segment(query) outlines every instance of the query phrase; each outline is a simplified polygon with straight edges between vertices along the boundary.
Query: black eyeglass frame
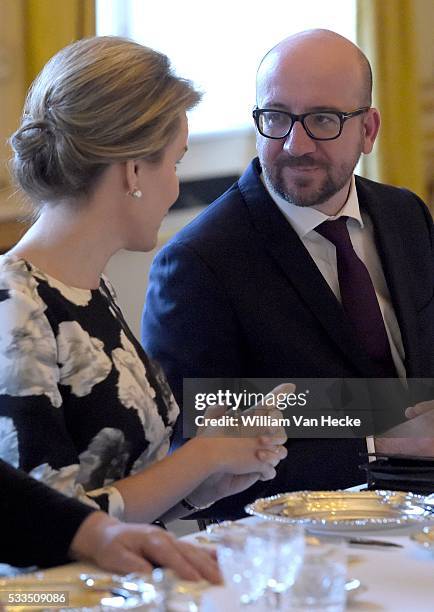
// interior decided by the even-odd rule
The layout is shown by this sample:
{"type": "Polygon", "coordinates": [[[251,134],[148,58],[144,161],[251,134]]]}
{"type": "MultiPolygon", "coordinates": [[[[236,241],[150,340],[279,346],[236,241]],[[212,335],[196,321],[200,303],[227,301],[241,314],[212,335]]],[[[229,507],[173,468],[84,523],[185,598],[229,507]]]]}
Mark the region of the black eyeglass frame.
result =
{"type": "Polygon", "coordinates": [[[287,138],[296,122],[299,121],[310,138],[320,141],[328,141],[337,139],[341,135],[344,124],[348,119],[366,112],[372,107],[367,106],[366,107],[362,107],[350,112],[343,112],[330,109],[326,109],[297,114],[292,113],[278,109],[262,108],[255,107],[252,113],[256,127],[261,135],[267,138],[278,140],[287,138]],[[336,136],[324,138],[319,138],[313,135],[305,123],[306,116],[327,113],[336,115],[339,119],[340,123],[339,131],[336,136]],[[260,128],[259,123],[260,115],[265,112],[277,112],[286,115],[291,118],[291,123],[287,133],[282,136],[277,137],[264,134],[260,128]]]}

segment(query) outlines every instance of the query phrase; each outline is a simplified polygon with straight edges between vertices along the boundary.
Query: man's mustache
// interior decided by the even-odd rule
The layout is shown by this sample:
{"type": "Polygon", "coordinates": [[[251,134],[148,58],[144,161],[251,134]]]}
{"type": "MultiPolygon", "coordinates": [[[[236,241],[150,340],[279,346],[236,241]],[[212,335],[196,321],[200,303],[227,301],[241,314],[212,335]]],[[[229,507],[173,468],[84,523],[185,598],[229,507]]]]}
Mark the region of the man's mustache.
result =
{"type": "Polygon", "coordinates": [[[323,168],[328,167],[326,163],[316,160],[310,155],[303,155],[305,156],[296,157],[286,156],[277,161],[277,164],[280,170],[285,167],[294,168],[309,168],[318,167],[323,168]]]}

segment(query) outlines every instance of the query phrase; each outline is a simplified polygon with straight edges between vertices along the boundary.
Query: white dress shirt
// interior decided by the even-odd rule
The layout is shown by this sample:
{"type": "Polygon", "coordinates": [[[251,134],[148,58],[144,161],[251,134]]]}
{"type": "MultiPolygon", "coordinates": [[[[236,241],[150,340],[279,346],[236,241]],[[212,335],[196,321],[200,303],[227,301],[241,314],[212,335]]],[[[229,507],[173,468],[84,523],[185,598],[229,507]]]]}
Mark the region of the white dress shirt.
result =
{"type": "MultiPolygon", "coordinates": [[[[343,215],[348,217],[347,225],[354,250],[368,270],[376,293],[389,341],[393,361],[399,377],[405,380],[406,374],[404,363],[405,355],[400,331],[375,243],[372,221],[365,211],[361,214],[353,175],[347,201],[336,216],[329,216],[311,207],[302,207],[288,202],[268,188],[267,183],[263,180],[265,187],[272,198],[301,240],[336,297],[341,301],[338,277],[335,246],[328,240],[314,230],[318,226],[326,220],[334,220],[343,215]]],[[[368,451],[373,453],[374,447],[372,438],[367,438],[368,451]]]]}

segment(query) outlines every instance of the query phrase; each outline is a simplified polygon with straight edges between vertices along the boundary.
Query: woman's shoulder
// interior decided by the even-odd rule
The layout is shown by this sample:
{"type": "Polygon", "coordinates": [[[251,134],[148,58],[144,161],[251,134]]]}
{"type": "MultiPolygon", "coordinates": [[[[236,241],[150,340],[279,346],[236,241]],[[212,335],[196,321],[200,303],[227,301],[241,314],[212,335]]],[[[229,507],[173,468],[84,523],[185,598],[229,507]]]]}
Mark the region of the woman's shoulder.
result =
{"type": "Polygon", "coordinates": [[[13,255],[5,254],[0,256],[0,291],[4,292],[11,291],[15,291],[29,295],[33,295],[37,282],[30,264],[23,259],[13,255]]]}
{"type": "Polygon", "coordinates": [[[18,323],[25,314],[25,318],[31,318],[36,311],[43,311],[45,306],[39,295],[38,288],[38,283],[32,270],[30,265],[24,260],[15,256],[8,254],[0,256],[0,310],[2,314],[0,324],[3,327],[11,322],[11,318],[18,323]]]}
{"type": "Polygon", "coordinates": [[[92,301],[92,290],[70,286],[51,276],[25,259],[12,254],[0,255],[0,291],[6,292],[3,299],[10,297],[14,297],[19,301],[25,294],[29,298],[38,302],[42,301],[59,305],[59,302],[69,303],[74,306],[86,306],[92,301]]]}

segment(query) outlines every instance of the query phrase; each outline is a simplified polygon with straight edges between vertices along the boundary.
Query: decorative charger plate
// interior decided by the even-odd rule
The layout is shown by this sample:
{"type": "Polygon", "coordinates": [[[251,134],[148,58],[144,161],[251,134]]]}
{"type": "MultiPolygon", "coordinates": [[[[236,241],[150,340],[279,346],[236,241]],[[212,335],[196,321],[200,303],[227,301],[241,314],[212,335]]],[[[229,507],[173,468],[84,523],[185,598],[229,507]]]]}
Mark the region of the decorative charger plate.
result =
{"type": "Polygon", "coordinates": [[[307,529],[318,530],[347,531],[380,529],[411,525],[415,523],[425,523],[434,522],[434,505],[427,503],[425,496],[399,491],[375,490],[358,492],[346,491],[302,491],[277,495],[257,500],[245,508],[247,513],[265,519],[288,523],[304,525],[307,529]]]}
{"type": "Polygon", "coordinates": [[[434,529],[426,527],[421,531],[417,532],[411,535],[411,539],[420,545],[424,548],[429,550],[434,553],[434,529]]]}

